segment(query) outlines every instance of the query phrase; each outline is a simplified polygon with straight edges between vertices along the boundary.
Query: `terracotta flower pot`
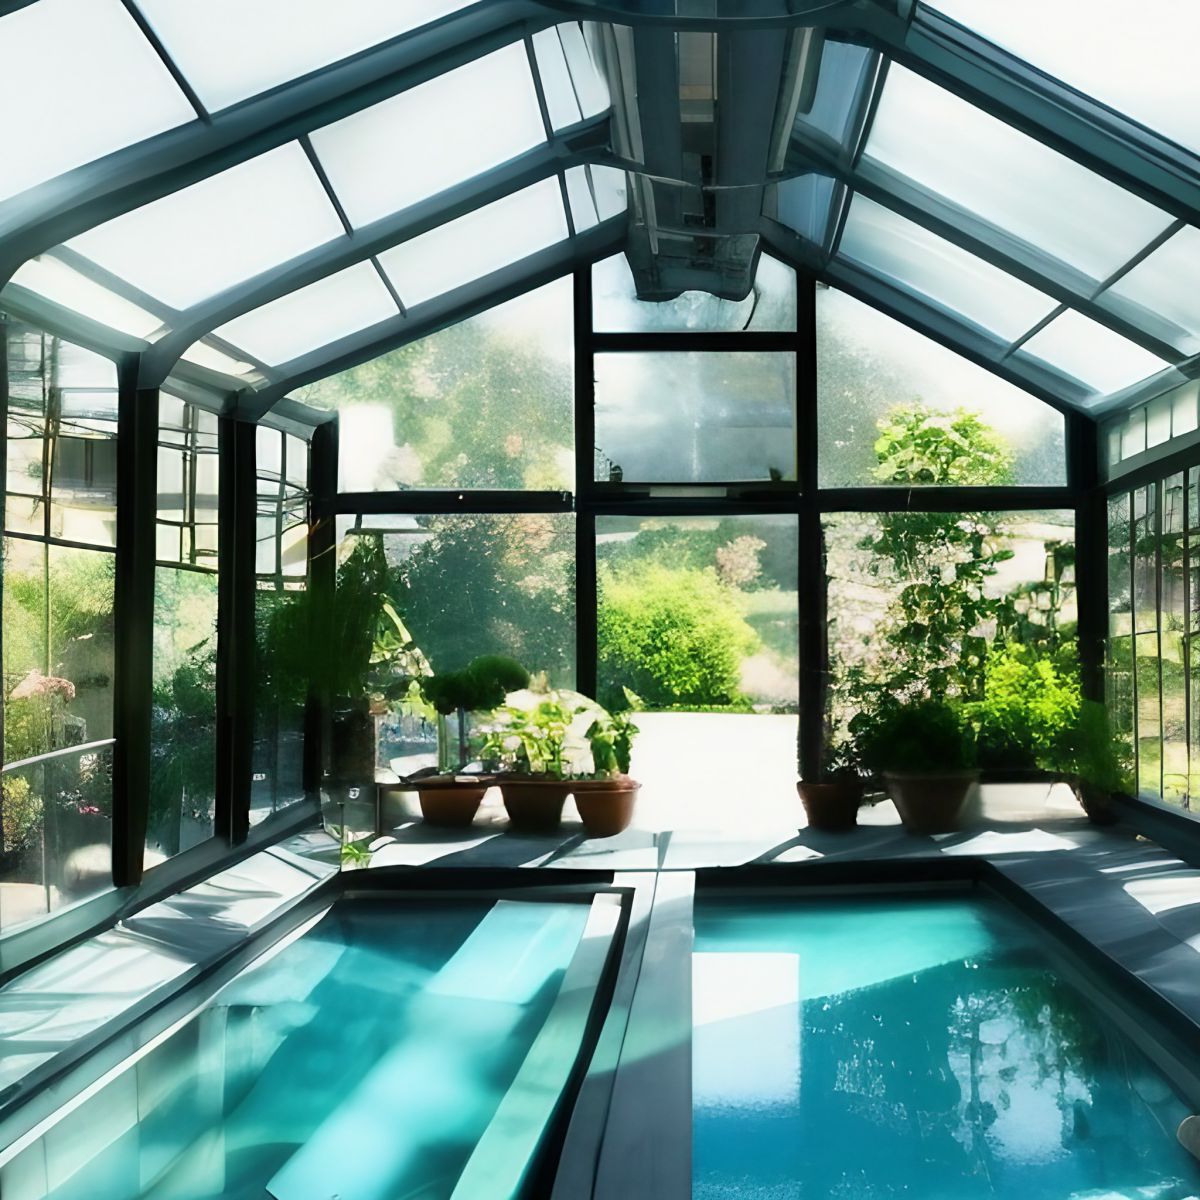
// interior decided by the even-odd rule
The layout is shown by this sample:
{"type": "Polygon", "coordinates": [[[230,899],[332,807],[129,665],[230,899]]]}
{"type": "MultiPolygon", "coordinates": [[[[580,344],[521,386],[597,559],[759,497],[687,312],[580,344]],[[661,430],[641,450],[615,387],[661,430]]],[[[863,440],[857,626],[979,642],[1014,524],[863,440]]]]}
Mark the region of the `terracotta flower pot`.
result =
{"type": "Polygon", "coordinates": [[[640,783],[626,776],[611,779],[581,780],[573,782],[572,791],[579,814],[588,838],[602,838],[614,836],[624,831],[630,824],[640,783]]]}
{"type": "Polygon", "coordinates": [[[479,783],[432,777],[421,780],[418,793],[422,816],[425,822],[434,825],[452,827],[462,827],[471,826],[487,788],[487,783],[480,787],[479,783]]]}
{"type": "Polygon", "coordinates": [[[934,773],[883,772],[887,793],[893,801],[908,832],[925,834],[955,832],[959,827],[962,812],[971,789],[978,782],[979,772],[973,770],[934,773]]]}
{"type": "Polygon", "coordinates": [[[804,807],[809,828],[826,831],[843,831],[855,828],[857,823],[857,812],[862,803],[864,788],[860,780],[818,783],[798,780],[797,790],[804,807]]]}
{"type": "Polygon", "coordinates": [[[555,830],[560,826],[563,806],[572,786],[569,782],[545,779],[526,778],[505,780],[500,784],[503,802],[513,829],[532,832],[546,832],[555,830]]]}

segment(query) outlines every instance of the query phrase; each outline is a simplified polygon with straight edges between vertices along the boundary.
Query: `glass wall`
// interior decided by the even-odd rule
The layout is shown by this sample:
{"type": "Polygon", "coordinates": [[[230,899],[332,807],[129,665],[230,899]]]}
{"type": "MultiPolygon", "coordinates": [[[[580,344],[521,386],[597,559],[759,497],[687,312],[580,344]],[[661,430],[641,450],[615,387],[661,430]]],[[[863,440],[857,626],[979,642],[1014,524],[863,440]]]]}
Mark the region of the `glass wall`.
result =
{"type": "Polygon", "coordinates": [[[817,286],[817,318],[820,484],[824,487],[954,485],[1065,485],[1065,421],[1063,415],[1029,394],[865,304],[835,289],[817,286]],[[931,438],[943,440],[945,454],[914,469],[899,456],[879,457],[880,442],[921,442],[931,438]],[[952,454],[953,439],[943,437],[943,430],[971,442],[971,455],[952,454]]]}
{"type": "Polygon", "coordinates": [[[151,751],[151,787],[145,861],[149,867],[214,835],[216,779],[216,685],[217,659],[219,462],[217,416],[165,393],[161,396],[159,417],[153,651],[153,705],[151,751]]]}
{"type": "Polygon", "coordinates": [[[1113,723],[1129,748],[1138,790],[1186,810],[1195,810],[1200,789],[1200,695],[1196,691],[1195,649],[1200,588],[1197,566],[1200,562],[1200,467],[1113,494],[1109,500],[1109,634],[1106,694],[1113,723]]]}
{"type": "Polygon", "coordinates": [[[256,552],[254,710],[250,820],[252,825],[304,798],[304,748],[305,710],[309,692],[308,633],[299,627],[304,615],[308,588],[309,512],[309,446],[304,440],[281,430],[260,426],[256,434],[256,552]]]}
{"type": "Polygon", "coordinates": [[[4,323],[8,360],[3,559],[3,772],[0,778],[0,931],[5,931],[111,886],[115,524],[116,512],[116,367],[110,361],[36,329],[11,321],[4,323]]]}

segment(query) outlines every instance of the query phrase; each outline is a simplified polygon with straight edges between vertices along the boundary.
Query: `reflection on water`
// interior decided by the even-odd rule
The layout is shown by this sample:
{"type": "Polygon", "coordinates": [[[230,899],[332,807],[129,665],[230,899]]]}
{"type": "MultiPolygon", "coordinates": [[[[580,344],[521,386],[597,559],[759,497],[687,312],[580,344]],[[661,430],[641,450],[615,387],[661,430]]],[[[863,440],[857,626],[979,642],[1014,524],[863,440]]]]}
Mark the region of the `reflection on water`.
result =
{"type": "Polygon", "coordinates": [[[694,989],[694,1197],[787,1198],[1019,1198],[1023,1200],[1177,1200],[1200,1194],[1200,1168],[1175,1142],[1174,1129],[1187,1111],[1161,1075],[1069,985],[1057,977],[1030,927],[998,905],[953,897],[890,900],[706,901],[698,905],[694,989]]]}

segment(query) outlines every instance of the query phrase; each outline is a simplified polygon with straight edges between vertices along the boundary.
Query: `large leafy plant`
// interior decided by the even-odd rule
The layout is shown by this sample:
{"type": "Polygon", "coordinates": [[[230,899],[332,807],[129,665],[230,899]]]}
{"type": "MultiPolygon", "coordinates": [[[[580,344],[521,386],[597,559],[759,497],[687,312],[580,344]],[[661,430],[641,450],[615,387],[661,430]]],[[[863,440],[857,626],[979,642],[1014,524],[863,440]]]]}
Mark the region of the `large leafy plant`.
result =
{"type": "Polygon", "coordinates": [[[859,763],[874,775],[886,772],[937,773],[973,768],[976,761],[975,733],[961,707],[939,699],[926,698],[904,701],[885,695],[873,708],[860,712],[849,723],[859,763]]]}

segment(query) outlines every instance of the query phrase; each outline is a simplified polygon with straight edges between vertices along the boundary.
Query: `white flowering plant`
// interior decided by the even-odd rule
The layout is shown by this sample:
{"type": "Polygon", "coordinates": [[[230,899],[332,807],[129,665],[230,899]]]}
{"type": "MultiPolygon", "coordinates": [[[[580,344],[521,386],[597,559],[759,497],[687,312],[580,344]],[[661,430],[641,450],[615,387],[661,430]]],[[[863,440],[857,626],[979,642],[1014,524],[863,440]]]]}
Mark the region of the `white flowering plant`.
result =
{"type": "Polygon", "coordinates": [[[588,696],[567,689],[537,690],[526,688],[508,694],[503,704],[494,710],[483,729],[482,760],[490,770],[502,773],[537,776],[554,780],[608,777],[628,769],[628,753],[614,756],[613,743],[627,749],[637,729],[625,714],[614,716],[588,696]]]}

